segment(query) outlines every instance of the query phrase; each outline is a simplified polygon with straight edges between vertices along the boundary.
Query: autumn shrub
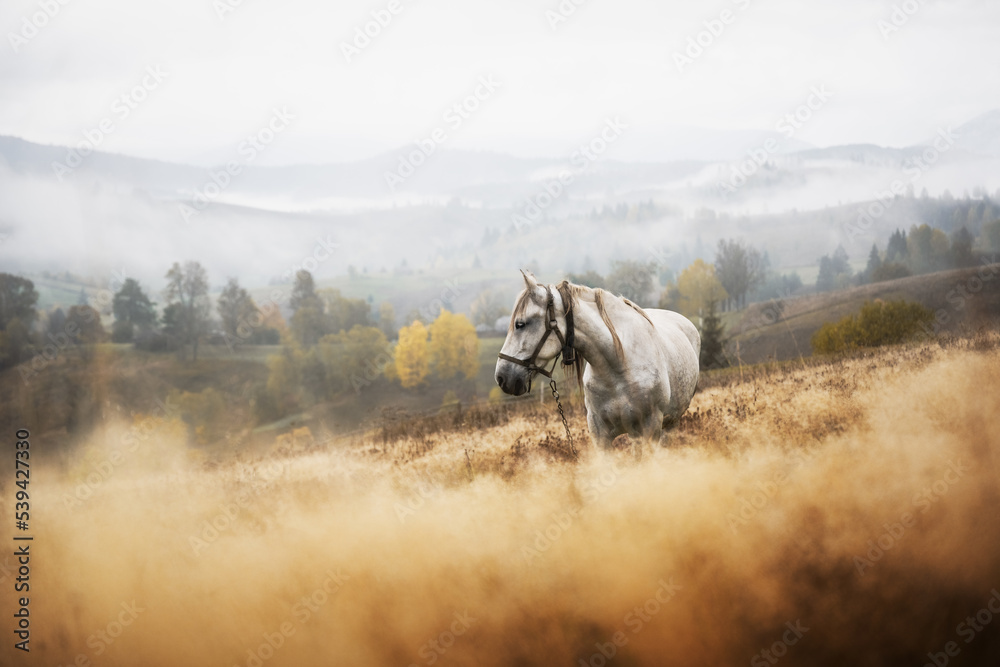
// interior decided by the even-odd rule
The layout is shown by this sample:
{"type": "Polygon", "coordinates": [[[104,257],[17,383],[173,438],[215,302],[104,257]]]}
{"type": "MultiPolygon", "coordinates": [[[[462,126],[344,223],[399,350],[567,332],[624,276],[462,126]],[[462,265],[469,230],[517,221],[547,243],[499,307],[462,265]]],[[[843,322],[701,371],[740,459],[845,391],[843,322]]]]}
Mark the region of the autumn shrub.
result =
{"type": "Polygon", "coordinates": [[[930,325],[934,318],[933,311],[918,303],[900,300],[887,302],[880,301],[866,302],[857,314],[849,315],[834,323],[825,323],[813,336],[811,341],[814,352],[820,354],[841,352],[866,347],[875,347],[900,343],[913,338],[921,331],[930,325]]]}

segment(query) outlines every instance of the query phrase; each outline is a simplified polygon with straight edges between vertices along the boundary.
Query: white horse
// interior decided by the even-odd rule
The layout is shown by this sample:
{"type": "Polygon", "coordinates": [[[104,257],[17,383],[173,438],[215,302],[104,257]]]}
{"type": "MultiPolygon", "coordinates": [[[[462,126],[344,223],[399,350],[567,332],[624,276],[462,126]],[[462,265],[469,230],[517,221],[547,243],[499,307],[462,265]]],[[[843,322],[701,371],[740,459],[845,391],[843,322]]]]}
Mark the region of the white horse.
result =
{"type": "Polygon", "coordinates": [[[627,434],[647,442],[660,443],[664,430],[673,427],[689,406],[699,378],[700,335],[690,320],[675,312],[658,309],[642,309],[628,300],[605,291],[563,282],[556,286],[540,285],[530,273],[522,272],[526,286],[515,302],[507,335],[496,365],[495,381],[506,394],[521,395],[529,391],[532,378],[538,373],[551,377],[545,366],[562,353],[564,364],[572,363],[583,385],[589,430],[594,444],[608,449],[617,435],[627,434]]]}

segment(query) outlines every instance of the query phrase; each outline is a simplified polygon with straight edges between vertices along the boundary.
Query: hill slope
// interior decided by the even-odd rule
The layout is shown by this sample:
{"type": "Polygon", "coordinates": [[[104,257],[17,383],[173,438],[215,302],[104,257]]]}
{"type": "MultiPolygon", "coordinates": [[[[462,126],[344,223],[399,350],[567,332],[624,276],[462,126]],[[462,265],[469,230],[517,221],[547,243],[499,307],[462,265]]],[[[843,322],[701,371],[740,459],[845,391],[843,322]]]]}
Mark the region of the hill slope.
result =
{"type": "Polygon", "coordinates": [[[1000,264],[994,263],[977,267],[932,273],[876,283],[845,290],[786,299],[779,318],[773,302],[753,304],[746,310],[735,331],[727,332],[732,338],[730,350],[735,360],[737,341],[739,345],[739,357],[743,363],[758,363],[769,359],[786,360],[812,355],[810,338],[822,325],[859,311],[864,302],[879,299],[916,301],[935,311],[939,323],[934,333],[954,333],[967,329],[975,329],[991,321],[995,328],[1000,317],[1000,264]]]}

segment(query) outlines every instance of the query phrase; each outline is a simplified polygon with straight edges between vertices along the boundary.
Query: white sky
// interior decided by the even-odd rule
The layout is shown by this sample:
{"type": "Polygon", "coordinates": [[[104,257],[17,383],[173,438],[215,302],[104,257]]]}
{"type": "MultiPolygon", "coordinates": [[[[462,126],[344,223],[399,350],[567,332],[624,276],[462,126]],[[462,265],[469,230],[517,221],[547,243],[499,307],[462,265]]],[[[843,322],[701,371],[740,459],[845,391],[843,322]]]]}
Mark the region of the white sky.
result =
{"type": "Polygon", "coordinates": [[[447,147],[496,150],[519,155],[561,157],[575,144],[594,135],[606,118],[617,114],[630,123],[630,144],[622,158],[667,159],[658,140],[691,126],[720,130],[774,129],[777,120],[807,100],[811,86],[825,85],[834,95],[794,136],[820,146],[856,142],[903,145],[926,139],[938,127],[959,124],[1000,105],[996,33],[1000,25],[1000,3],[991,0],[844,0],[836,3],[795,0],[719,0],[715,1],[587,0],[553,31],[544,12],[558,8],[559,1],[402,0],[402,9],[354,61],[347,64],[339,46],[390,1],[245,0],[222,20],[214,7],[225,0],[72,0],[14,53],[9,35],[21,33],[24,18],[40,12],[39,0],[3,0],[0,11],[0,132],[43,143],[73,144],[105,117],[115,118],[115,130],[100,147],[109,151],[203,164],[225,160],[247,134],[264,126],[276,105],[295,113],[296,120],[261,157],[260,163],[327,162],[363,158],[430,135],[450,105],[473,91],[479,76],[492,74],[502,85],[461,127],[448,133],[447,147]],[[727,8],[736,17],[695,62],[679,73],[671,55],[727,8]],[[146,67],[159,65],[169,76],[123,121],[112,112],[112,102],[141,81],[146,67]],[[883,38],[877,23],[891,18],[893,4],[920,7],[897,32],[883,38]]]}

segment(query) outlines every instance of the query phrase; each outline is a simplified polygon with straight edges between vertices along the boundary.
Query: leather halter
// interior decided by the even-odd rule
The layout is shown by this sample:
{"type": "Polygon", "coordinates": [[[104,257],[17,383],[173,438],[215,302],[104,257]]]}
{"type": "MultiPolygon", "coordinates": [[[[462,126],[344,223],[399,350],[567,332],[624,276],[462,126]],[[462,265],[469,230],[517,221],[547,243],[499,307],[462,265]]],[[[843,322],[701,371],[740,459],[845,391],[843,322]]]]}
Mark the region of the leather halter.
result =
{"type": "MultiPolygon", "coordinates": [[[[561,354],[563,365],[570,365],[576,362],[574,343],[575,334],[572,309],[568,307],[568,292],[559,291],[566,309],[566,337],[561,333],[558,327],[555,313],[554,298],[550,286],[546,286],[547,300],[546,308],[545,331],[530,358],[526,360],[518,359],[502,353],[498,353],[498,358],[526,367],[530,371],[539,373],[551,379],[556,366],[554,362],[551,370],[547,370],[543,367],[536,365],[537,358],[550,334],[554,332],[561,343],[561,349],[554,359],[557,360],[561,354]]],[[[530,375],[529,377],[529,392],[530,390],[530,375]]]]}

